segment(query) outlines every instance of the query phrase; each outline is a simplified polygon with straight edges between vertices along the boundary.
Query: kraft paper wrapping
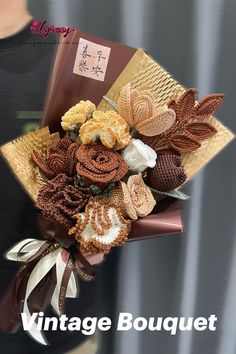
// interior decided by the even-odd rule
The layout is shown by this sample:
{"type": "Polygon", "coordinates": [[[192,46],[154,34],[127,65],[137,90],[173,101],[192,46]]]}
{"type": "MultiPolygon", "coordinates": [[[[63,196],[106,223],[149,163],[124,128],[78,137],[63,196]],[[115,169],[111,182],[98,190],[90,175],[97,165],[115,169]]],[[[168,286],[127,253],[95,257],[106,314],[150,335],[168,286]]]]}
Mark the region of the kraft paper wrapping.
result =
{"type": "MultiPolygon", "coordinates": [[[[135,53],[130,61],[111,87],[106,96],[115,101],[117,101],[121,88],[130,81],[133,88],[143,89],[147,89],[151,90],[158,104],[162,105],[181,94],[185,89],[166,72],[166,70],[157,63],[140,48],[135,53]]],[[[50,134],[48,128],[43,128],[35,133],[29,133],[6,144],[1,147],[1,152],[15,175],[31,198],[36,201],[39,190],[44,182],[31,162],[31,152],[33,149],[45,157],[47,148],[56,144],[59,138],[59,133],[50,134]]],[[[188,181],[200,170],[217,154],[234,138],[234,134],[220,123],[213,115],[209,120],[217,128],[217,134],[203,142],[201,147],[195,152],[182,155],[182,160],[187,176],[188,181]]],[[[103,99],[98,106],[98,109],[105,110],[111,109],[108,103],[103,99]]]]}

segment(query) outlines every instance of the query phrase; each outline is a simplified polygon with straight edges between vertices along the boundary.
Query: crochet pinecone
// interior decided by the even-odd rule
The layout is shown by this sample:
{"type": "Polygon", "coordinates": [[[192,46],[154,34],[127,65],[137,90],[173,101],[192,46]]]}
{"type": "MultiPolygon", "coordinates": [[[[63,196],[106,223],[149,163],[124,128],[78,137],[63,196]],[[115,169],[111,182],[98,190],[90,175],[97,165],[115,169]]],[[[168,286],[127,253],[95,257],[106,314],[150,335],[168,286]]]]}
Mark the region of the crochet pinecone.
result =
{"type": "Polygon", "coordinates": [[[181,157],[171,154],[164,154],[158,156],[157,163],[155,167],[151,169],[150,167],[147,171],[147,184],[151,187],[157,190],[162,191],[168,191],[173,190],[177,188],[184,183],[187,178],[183,167],[181,164],[181,157]]]}

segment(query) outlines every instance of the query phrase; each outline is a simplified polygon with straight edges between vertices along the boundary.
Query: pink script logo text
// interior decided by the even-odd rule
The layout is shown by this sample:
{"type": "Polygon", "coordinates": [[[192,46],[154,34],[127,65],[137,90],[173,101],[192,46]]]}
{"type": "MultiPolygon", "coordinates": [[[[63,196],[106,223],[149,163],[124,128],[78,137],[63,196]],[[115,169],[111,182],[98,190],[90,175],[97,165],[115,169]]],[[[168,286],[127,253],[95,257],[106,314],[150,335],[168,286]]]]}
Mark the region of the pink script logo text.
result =
{"type": "Polygon", "coordinates": [[[41,23],[40,23],[38,19],[34,19],[34,20],[30,28],[33,33],[42,35],[42,36],[46,37],[51,33],[55,33],[64,34],[64,37],[67,37],[72,31],[76,30],[70,27],[56,27],[52,25],[48,26],[45,24],[47,24],[45,20],[41,23]]]}

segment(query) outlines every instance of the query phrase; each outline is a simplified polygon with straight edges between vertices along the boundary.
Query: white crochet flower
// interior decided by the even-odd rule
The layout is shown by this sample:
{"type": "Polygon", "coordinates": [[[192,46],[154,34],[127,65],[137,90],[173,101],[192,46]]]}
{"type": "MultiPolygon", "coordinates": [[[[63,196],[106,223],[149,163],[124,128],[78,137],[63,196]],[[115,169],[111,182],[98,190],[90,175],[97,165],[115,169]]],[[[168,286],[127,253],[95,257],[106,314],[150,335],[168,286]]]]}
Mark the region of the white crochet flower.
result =
{"type": "Polygon", "coordinates": [[[139,172],[143,172],[147,167],[153,168],[156,164],[157,155],[155,151],[150,147],[142,142],[141,140],[137,139],[132,139],[129,144],[122,152],[122,156],[123,158],[129,166],[130,170],[134,170],[139,172]]]}

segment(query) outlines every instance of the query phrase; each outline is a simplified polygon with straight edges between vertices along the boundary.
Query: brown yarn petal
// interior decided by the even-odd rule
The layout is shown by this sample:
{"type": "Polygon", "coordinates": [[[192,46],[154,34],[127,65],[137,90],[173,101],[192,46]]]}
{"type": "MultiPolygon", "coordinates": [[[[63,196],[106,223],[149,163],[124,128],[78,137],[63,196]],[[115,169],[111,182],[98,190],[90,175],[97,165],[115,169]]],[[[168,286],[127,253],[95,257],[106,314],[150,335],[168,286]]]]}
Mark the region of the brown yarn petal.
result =
{"type": "Polygon", "coordinates": [[[181,157],[173,155],[165,154],[167,155],[162,155],[158,156],[157,163],[155,167],[151,169],[150,167],[147,171],[147,184],[157,190],[162,191],[168,191],[173,190],[177,188],[183,184],[187,178],[182,165],[181,164],[181,157]]]}
{"type": "Polygon", "coordinates": [[[42,214],[46,216],[56,223],[62,226],[69,227],[72,225],[72,219],[73,215],[83,209],[87,203],[90,196],[89,189],[79,186],[75,178],[69,177],[64,174],[59,174],[54,178],[47,182],[41,189],[39,193],[37,198],[36,207],[41,210],[42,214]]]}
{"type": "Polygon", "coordinates": [[[177,109],[177,102],[176,101],[172,99],[173,100],[169,101],[168,105],[167,103],[168,108],[173,109],[176,113],[177,109]]]}
{"type": "Polygon", "coordinates": [[[67,153],[66,151],[65,161],[65,165],[66,171],[68,175],[68,176],[72,176],[76,174],[76,161],[77,163],[76,153],[78,149],[78,144],[76,143],[72,143],[68,148],[67,153]]]}
{"type": "Polygon", "coordinates": [[[50,168],[46,162],[37,152],[33,150],[31,154],[31,158],[34,164],[38,167],[40,171],[45,177],[49,178],[49,179],[54,177],[55,175],[54,171],[50,168]]]}
{"type": "Polygon", "coordinates": [[[34,150],[32,153],[32,160],[39,169],[42,174],[49,179],[53,178],[60,173],[64,173],[69,176],[73,176],[76,171],[75,167],[77,161],[75,156],[76,152],[79,147],[79,144],[75,143],[69,138],[62,138],[57,144],[57,145],[48,149],[47,154],[47,159],[41,158],[34,150]]]}
{"type": "Polygon", "coordinates": [[[129,168],[127,164],[123,159],[120,154],[114,151],[107,149],[105,146],[97,144],[98,145],[81,145],[79,149],[77,150],[76,155],[78,161],[76,167],[78,173],[86,179],[92,183],[98,184],[103,187],[112,182],[118,181],[127,173],[129,168]]]}

